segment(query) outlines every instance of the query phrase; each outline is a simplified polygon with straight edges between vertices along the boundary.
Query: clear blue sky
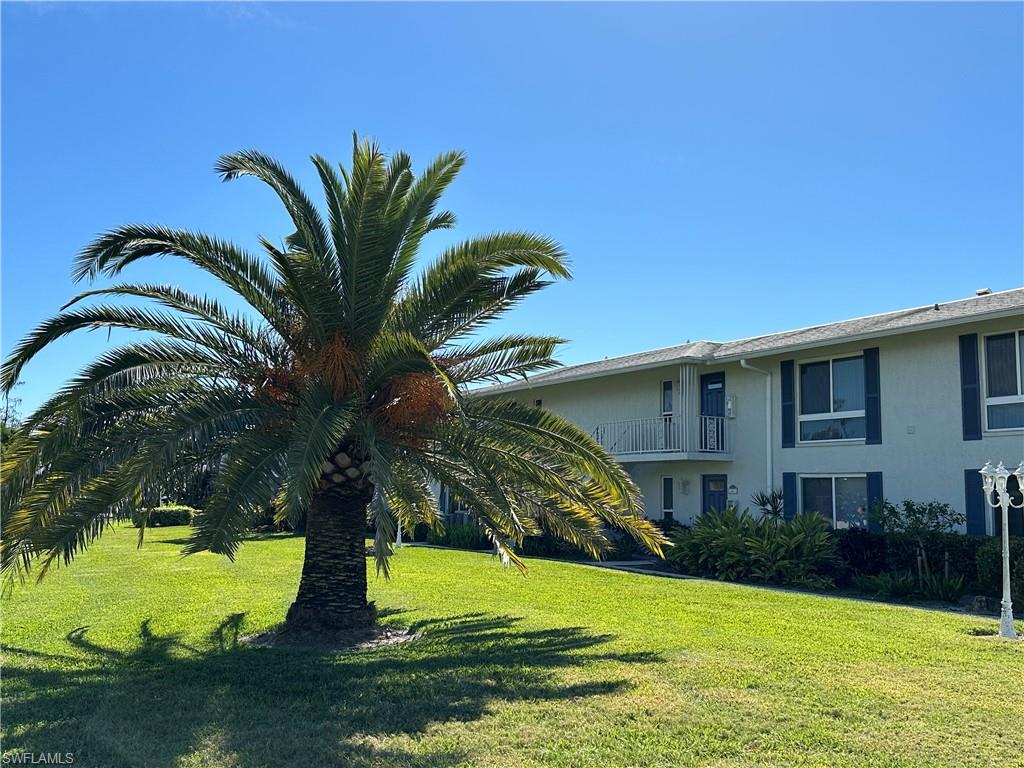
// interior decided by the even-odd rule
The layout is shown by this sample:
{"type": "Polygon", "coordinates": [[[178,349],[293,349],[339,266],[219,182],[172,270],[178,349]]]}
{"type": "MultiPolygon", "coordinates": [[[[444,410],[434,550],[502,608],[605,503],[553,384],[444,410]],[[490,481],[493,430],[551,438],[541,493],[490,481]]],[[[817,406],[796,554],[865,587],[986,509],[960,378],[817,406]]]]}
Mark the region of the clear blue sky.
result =
{"type": "MultiPolygon", "coordinates": [[[[254,247],[257,233],[280,239],[290,230],[271,196],[253,180],[221,184],[210,169],[219,153],[256,147],[280,158],[316,191],[306,157],[313,152],[346,159],[353,129],[408,152],[422,165],[439,150],[462,148],[470,161],[446,201],[459,217],[459,237],[504,228],[527,228],[559,238],[573,256],[576,278],[526,302],[503,326],[566,335],[563,361],[576,362],[705,338],[721,340],[966,296],[982,285],[1001,290],[1024,283],[1022,208],[1022,8],[1021,4],[493,5],[34,5],[2,4],[2,160],[3,352],[71,295],[70,259],[97,232],[122,223],[144,221],[203,229],[254,247]]],[[[33,407],[109,342],[104,331],[68,339],[25,370],[24,407],[33,407]]],[[[170,262],[126,274],[204,287],[193,272],[170,262]]],[[[427,242],[427,256],[447,240],[427,242]]]]}

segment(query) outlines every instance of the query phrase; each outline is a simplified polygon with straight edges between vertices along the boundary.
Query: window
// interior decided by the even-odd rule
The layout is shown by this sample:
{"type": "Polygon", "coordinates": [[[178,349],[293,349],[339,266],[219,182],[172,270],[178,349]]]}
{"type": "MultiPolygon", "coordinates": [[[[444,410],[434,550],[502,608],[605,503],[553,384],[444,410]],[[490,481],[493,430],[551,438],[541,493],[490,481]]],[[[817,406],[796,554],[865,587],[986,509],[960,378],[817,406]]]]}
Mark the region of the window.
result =
{"type": "Polygon", "coordinates": [[[674,486],[672,477],[662,477],[662,509],[665,518],[671,518],[674,507],[674,486]]]}
{"type": "Polygon", "coordinates": [[[821,514],[835,529],[866,528],[868,523],[867,486],[866,475],[845,475],[841,476],[801,476],[801,511],[821,514]]]}
{"type": "Polygon", "coordinates": [[[985,397],[987,430],[995,430],[1024,428],[1024,348],[1024,330],[985,337],[985,397]]]}
{"type": "Polygon", "coordinates": [[[662,411],[662,415],[672,415],[673,411],[673,384],[672,380],[662,381],[662,392],[661,397],[662,411]]]}
{"type": "Polygon", "coordinates": [[[535,402],[535,407],[540,408],[542,407],[543,403],[542,399],[536,399],[535,402]]]}
{"type": "Polygon", "coordinates": [[[799,370],[799,441],[863,439],[866,433],[864,360],[862,355],[800,364],[799,370]]]}
{"type": "Polygon", "coordinates": [[[439,505],[441,511],[448,515],[466,515],[469,511],[463,502],[454,494],[450,490],[447,486],[442,485],[440,490],[439,505]]]}

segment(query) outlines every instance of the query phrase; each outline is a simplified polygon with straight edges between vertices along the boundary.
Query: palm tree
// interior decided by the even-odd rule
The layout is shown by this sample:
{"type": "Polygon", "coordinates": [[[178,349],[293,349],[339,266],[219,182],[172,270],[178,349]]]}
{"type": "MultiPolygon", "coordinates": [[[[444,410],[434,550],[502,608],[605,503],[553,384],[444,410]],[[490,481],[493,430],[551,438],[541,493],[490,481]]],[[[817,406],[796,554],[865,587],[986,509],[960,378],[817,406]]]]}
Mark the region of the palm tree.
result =
{"type": "Polygon", "coordinates": [[[74,280],[115,275],[145,257],[179,257],[215,277],[249,305],[247,312],[233,312],[217,301],[171,285],[124,283],[81,293],[19,343],[3,367],[2,386],[10,392],[25,364],[50,343],[79,329],[124,328],[146,332],[145,337],[107,351],[30,416],[4,458],[1,568],[22,578],[36,564],[41,577],[53,563],[68,562],[116,520],[126,519],[154,487],[215,469],[213,497],[195,521],[185,554],[207,550],[233,558],[254,512],[273,502],[291,521],[306,515],[305,555],[298,594],[287,615],[286,628],[319,631],[365,626],[375,620],[368,601],[364,539],[368,523],[375,529],[376,567],[386,578],[396,526],[441,525],[433,484],[441,483],[468,506],[504,561],[522,566],[514,547],[544,530],[597,556],[608,549],[605,526],[616,526],[656,553],[665,540],[643,516],[639,493],[627,475],[588,434],[555,414],[502,397],[474,396],[470,386],[551,368],[558,338],[520,334],[481,339],[480,328],[556,278],[570,277],[565,252],[549,238],[508,231],[453,244],[415,276],[416,259],[425,235],[454,226],[454,215],[436,205],[465,162],[462,153],[445,153],[416,175],[407,154],[384,155],[375,143],[355,140],[350,169],[311,157],[326,195],[326,218],[283,167],[260,152],[245,151],[221,157],[216,168],[224,180],[253,175],[277,193],[296,229],[279,245],[261,237],[265,259],[209,235],[158,226],[129,225],[105,233],[81,252],[74,263],[74,280]],[[148,300],[93,304],[94,296],[148,300]]]}

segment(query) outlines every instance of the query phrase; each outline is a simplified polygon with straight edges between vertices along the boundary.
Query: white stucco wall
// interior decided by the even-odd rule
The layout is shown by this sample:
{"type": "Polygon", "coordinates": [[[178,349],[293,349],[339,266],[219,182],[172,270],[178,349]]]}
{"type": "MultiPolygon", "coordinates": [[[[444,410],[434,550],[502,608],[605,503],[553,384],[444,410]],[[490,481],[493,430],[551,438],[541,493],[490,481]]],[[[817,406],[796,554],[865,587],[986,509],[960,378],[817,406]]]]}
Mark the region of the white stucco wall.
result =
{"type": "MultiPolygon", "coordinates": [[[[782,359],[802,360],[825,356],[855,354],[867,347],[879,347],[882,441],[880,445],[816,443],[777,449],[776,482],[781,485],[783,472],[810,473],[883,472],[883,493],[889,500],[943,501],[963,512],[965,504],[964,469],[976,469],[989,460],[1015,465],[1024,458],[1024,431],[983,433],[983,440],[963,441],[958,337],[965,333],[990,334],[1024,328],[1024,318],[1011,318],[891,336],[853,344],[824,347],[801,353],[782,355],[770,359],[777,378],[782,359]]],[[[777,381],[773,387],[774,409],[773,445],[781,447],[781,388],[777,381]]]]}
{"type": "MultiPolygon", "coordinates": [[[[781,487],[783,472],[803,474],[883,472],[883,492],[888,499],[940,500],[964,511],[964,470],[980,467],[987,459],[1014,465],[1024,457],[1024,430],[999,433],[985,432],[982,441],[963,441],[958,337],[965,333],[989,334],[1024,328],[1024,318],[1009,318],[947,327],[752,359],[749,363],[772,372],[772,487],[781,487]],[[881,445],[815,443],[781,448],[781,361],[859,354],[866,347],[879,347],[882,438],[881,445]]],[[[725,371],[727,395],[735,399],[735,418],[729,420],[734,450],[732,461],[644,461],[626,465],[644,495],[649,518],[661,519],[661,478],[671,476],[675,487],[675,520],[689,524],[701,510],[701,475],[725,473],[738,492],[729,498],[742,507],[749,506],[751,494],[766,489],[765,384],[763,375],[733,363],[699,366],[699,374],[725,371]]],[[[675,365],[579,381],[531,387],[509,394],[530,405],[537,400],[591,432],[600,423],[659,416],[661,412],[661,381],[674,381],[674,407],[680,414],[679,367],[675,365]]]]}
{"type": "MultiPolygon", "coordinates": [[[[644,494],[648,517],[659,520],[662,516],[662,477],[672,476],[675,488],[674,520],[690,524],[701,511],[701,475],[706,474],[727,474],[727,483],[736,485],[739,491],[734,498],[742,507],[748,505],[750,495],[766,488],[765,397],[764,375],[742,369],[738,363],[699,367],[698,374],[725,372],[726,393],[735,402],[735,418],[727,419],[727,429],[732,432],[733,461],[644,461],[624,464],[644,494]]],[[[545,407],[573,421],[589,432],[602,423],[661,416],[661,387],[664,380],[673,380],[675,415],[682,414],[678,364],[639,371],[573,382],[532,387],[510,393],[517,400],[531,405],[539,398],[545,407]]],[[[695,410],[699,403],[695,400],[691,405],[695,410]]]]}

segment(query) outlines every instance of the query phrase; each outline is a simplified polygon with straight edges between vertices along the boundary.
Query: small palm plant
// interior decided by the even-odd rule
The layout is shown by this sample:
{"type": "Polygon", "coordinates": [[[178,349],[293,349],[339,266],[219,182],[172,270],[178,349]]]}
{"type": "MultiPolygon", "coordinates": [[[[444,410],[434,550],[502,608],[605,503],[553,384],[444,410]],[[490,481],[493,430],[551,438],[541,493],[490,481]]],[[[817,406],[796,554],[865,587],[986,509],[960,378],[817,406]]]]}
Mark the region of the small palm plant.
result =
{"type": "Polygon", "coordinates": [[[784,516],[784,494],[782,489],[772,489],[768,491],[756,492],[751,498],[752,503],[758,508],[762,516],[768,518],[777,523],[783,520],[784,516]]]}
{"type": "Polygon", "coordinates": [[[180,257],[221,281],[249,306],[246,312],[231,312],[222,303],[171,285],[125,283],[83,292],[23,340],[4,364],[3,388],[10,392],[23,368],[43,348],[78,329],[123,328],[147,332],[147,336],[104,353],[27,419],[4,455],[1,567],[21,577],[39,560],[40,578],[54,562],[68,562],[116,520],[128,520],[155,488],[213,472],[212,498],[196,518],[186,554],[207,550],[233,557],[255,512],[274,502],[290,520],[306,519],[305,555],[298,594],[287,615],[286,628],[329,632],[372,624],[375,610],[368,604],[364,537],[368,522],[375,530],[376,569],[386,577],[396,526],[442,526],[433,489],[440,482],[472,510],[475,520],[505,561],[521,565],[514,546],[544,530],[597,556],[608,547],[603,527],[616,526],[656,553],[665,540],[644,517],[639,493],[628,476],[588,434],[555,414],[505,398],[474,396],[469,387],[550,368],[559,338],[519,334],[481,339],[482,326],[569,271],[563,250],[548,238],[520,232],[497,233],[450,246],[417,275],[413,272],[424,237],[456,222],[437,202],[465,161],[460,153],[444,153],[417,175],[404,152],[385,156],[374,143],[355,141],[350,169],[312,157],[325,194],[325,217],[283,167],[262,153],[246,151],[221,157],[216,168],[225,180],[252,175],[275,191],[296,229],[280,245],[262,238],[263,258],[212,236],[158,226],[124,226],[102,235],[76,258],[74,279],[114,276],[146,257],[180,257]],[[79,305],[96,297],[130,297],[138,301],[79,305]]]}

